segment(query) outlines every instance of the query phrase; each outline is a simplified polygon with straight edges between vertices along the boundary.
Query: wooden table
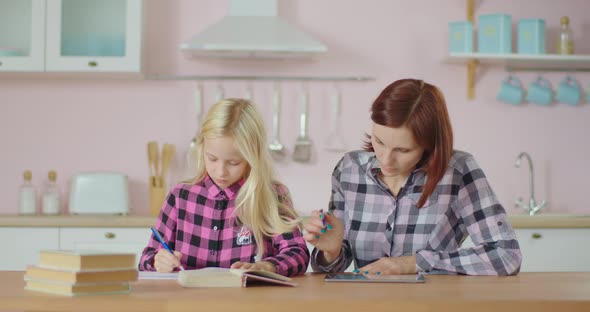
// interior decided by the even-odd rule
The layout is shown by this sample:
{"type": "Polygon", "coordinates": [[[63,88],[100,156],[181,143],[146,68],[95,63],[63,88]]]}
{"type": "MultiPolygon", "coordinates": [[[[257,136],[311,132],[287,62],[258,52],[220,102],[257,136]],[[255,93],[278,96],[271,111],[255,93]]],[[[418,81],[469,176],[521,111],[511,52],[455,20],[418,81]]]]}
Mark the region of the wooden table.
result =
{"type": "Polygon", "coordinates": [[[140,312],[159,311],[254,311],[258,312],[273,311],[296,311],[301,312],[314,311],[329,312],[352,311],[434,311],[439,312],[478,311],[523,312],[528,311],[541,312],[590,311],[590,273],[522,273],[517,276],[506,277],[428,276],[425,284],[377,284],[323,283],[323,274],[309,274],[294,279],[300,285],[296,287],[262,286],[247,288],[183,288],[171,280],[143,280],[134,282],[131,294],[103,296],[67,297],[48,295],[24,290],[23,272],[0,271],[0,311],[136,311],[140,312]]]}

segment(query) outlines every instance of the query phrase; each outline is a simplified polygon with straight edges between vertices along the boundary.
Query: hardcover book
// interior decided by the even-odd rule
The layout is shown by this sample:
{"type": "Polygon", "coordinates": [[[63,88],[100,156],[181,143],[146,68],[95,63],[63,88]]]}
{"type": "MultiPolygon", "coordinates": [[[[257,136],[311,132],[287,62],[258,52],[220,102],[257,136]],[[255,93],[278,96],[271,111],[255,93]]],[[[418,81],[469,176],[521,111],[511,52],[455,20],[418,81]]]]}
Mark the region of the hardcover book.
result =
{"type": "Polygon", "coordinates": [[[137,256],[133,253],[121,253],[100,251],[82,250],[44,250],[40,252],[40,258],[39,267],[62,270],[83,271],[95,271],[119,269],[131,269],[136,267],[135,258],[137,256]]]}
{"type": "Polygon", "coordinates": [[[128,282],[114,283],[94,283],[76,284],[44,280],[25,279],[26,281],[25,289],[40,292],[58,295],[70,296],[93,295],[104,295],[115,294],[130,293],[131,288],[128,282]]]}
{"type": "Polygon", "coordinates": [[[138,277],[138,271],[135,269],[121,269],[106,271],[76,271],[52,269],[35,266],[29,266],[26,271],[25,279],[44,280],[72,283],[90,283],[113,282],[123,282],[136,281],[138,277]]]}

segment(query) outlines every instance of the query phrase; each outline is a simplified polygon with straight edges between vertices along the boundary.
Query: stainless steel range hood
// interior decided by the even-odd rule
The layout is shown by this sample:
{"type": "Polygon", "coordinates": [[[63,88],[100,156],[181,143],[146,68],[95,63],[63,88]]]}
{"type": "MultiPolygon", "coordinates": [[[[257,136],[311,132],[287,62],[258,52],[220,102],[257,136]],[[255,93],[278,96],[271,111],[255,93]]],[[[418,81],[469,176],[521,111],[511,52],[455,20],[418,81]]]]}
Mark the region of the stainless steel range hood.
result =
{"type": "Polygon", "coordinates": [[[224,58],[267,58],[276,59],[309,58],[317,54],[327,52],[327,46],[277,16],[277,0],[229,0],[229,14],[218,22],[210,26],[180,45],[180,49],[194,56],[202,56],[224,58]]]}

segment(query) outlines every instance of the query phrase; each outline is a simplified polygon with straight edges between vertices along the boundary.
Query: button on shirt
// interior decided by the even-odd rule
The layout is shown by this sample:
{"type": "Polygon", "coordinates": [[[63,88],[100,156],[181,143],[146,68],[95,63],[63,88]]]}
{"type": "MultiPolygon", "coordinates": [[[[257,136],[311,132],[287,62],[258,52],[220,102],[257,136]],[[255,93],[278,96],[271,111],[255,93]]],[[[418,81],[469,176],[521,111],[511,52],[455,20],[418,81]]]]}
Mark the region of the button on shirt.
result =
{"type": "MultiPolygon", "coordinates": [[[[198,269],[206,267],[221,267],[228,268],[235,262],[256,262],[257,244],[253,234],[249,228],[238,223],[234,214],[235,208],[235,199],[243,182],[237,183],[222,191],[208,176],[200,182],[193,185],[179,184],[169,193],[156,224],[156,228],[171,248],[182,253],[181,263],[188,269],[198,269]]],[[[261,260],[273,263],[276,267],[277,273],[286,276],[293,276],[305,273],[309,262],[309,252],[299,229],[295,228],[292,233],[285,233],[264,239],[265,251],[261,260]]],[[[155,270],[153,265],[155,254],[162,248],[158,240],[152,235],[147,247],[143,251],[139,265],[140,270],[155,270]]],[[[274,184],[280,203],[293,207],[288,190],[284,185],[274,184]]]]}
{"type": "Polygon", "coordinates": [[[417,271],[442,271],[448,273],[479,275],[509,275],[519,272],[522,257],[515,234],[507,220],[506,213],[493,192],[482,170],[470,154],[459,151],[454,152],[444,175],[422,208],[415,208],[427,178],[422,170],[414,170],[406,180],[396,197],[378,177],[381,168],[373,152],[355,151],[346,154],[337,165],[332,175],[332,192],[329,208],[335,216],[342,220],[345,228],[345,236],[340,256],[330,265],[324,266],[317,264],[318,250],[314,249],[311,262],[314,271],[335,272],[345,270],[354,259],[357,269],[384,257],[416,256],[417,271]],[[476,247],[461,249],[461,244],[469,234],[476,247]]]}

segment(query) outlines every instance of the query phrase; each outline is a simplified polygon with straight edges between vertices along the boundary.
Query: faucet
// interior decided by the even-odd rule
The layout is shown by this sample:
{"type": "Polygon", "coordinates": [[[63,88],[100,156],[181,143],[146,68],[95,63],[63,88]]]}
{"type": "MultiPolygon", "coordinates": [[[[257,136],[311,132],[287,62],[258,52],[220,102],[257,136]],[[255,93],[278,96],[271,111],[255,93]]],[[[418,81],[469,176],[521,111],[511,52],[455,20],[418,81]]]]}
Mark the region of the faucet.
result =
{"type": "Polygon", "coordinates": [[[542,200],[538,205],[535,199],[534,190],[534,173],[533,164],[532,160],[530,156],[527,152],[521,152],[518,156],[515,163],[515,167],[519,168],[521,164],[523,158],[527,159],[529,164],[530,182],[530,199],[528,205],[524,203],[523,198],[518,198],[516,201],[516,206],[525,209],[531,217],[535,214],[546,205],[546,201],[542,200]]]}

